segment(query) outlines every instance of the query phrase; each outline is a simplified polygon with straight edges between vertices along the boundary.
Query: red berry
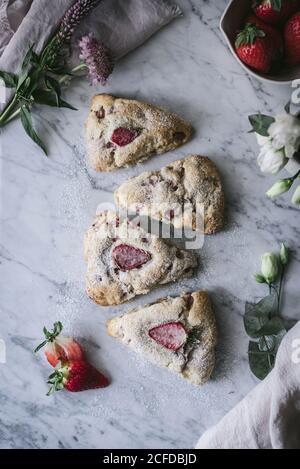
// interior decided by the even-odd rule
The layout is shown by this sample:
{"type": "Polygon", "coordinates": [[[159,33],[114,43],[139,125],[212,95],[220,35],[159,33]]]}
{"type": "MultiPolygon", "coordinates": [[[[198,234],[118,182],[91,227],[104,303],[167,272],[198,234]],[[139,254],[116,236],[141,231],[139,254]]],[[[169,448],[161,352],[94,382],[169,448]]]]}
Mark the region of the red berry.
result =
{"type": "Polygon", "coordinates": [[[62,363],[49,378],[48,383],[52,385],[47,395],[60,390],[65,389],[71,392],[78,392],[92,389],[96,389],[106,387],[109,383],[106,377],[91,365],[83,360],[77,360],[75,361],[62,363]]]}
{"type": "Polygon", "coordinates": [[[61,322],[55,322],[54,326],[52,331],[48,331],[44,326],[45,341],[38,346],[35,350],[35,352],[39,351],[43,347],[45,346],[45,355],[50,365],[54,367],[62,360],[65,361],[79,360],[83,360],[84,354],[82,347],[72,338],[59,336],[63,328],[61,322]]]}
{"type": "Polygon", "coordinates": [[[274,55],[274,46],[263,30],[259,29],[255,26],[249,24],[238,34],[235,45],[236,51],[239,58],[247,65],[258,72],[267,73],[270,71],[274,55]]]}
{"type": "Polygon", "coordinates": [[[179,322],[171,322],[164,324],[160,325],[149,330],[149,336],[156,342],[163,347],[167,349],[175,351],[179,349],[186,342],[187,336],[184,326],[179,322]]]}
{"type": "Polygon", "coordinates": [[[245,25],[253,25],[266,33],[266,37],[270,39],[274,47],[272,48],[274,52],[274,60],[278,60],[282,58],[284,48],[283,45],[283,39],[281,33],[276,29],[268,24],[265,23],[254,15],[250,15],[246,20],[245,25]]]}
{"type": "Polygon", "coordinates": [[[138,129],[130,129],[121,127],[116,129],[115,129],[110,140],[114,143],[119,146],[125,146],[131,143],[138,137],[139,133],[140,133],[138,129]]]}
{"type": "Polygon", "coordinates": [[[286,24],[284,33],[286,53],[287,59],[287,63],[292,66],[297,65],[300,61],[300,13],[297,13],[291,17],[286,24]]]}
{"type": "Polygon", "coordinates": [[[257,17],[267,23],[272,24],[282,24],[292,15],[299,9],[299,0],[254,0],[253,5],[253,9],[257,17]]]}
{"type": "Polygon", "coordinates": [[[114,248],[112,253],[114,260],[120,269],[120,270],[124,272],[141,267],[151,259],[151,254],[141,249],[136,248],[132,246],[124,244],[120,244],[114,248]]]}

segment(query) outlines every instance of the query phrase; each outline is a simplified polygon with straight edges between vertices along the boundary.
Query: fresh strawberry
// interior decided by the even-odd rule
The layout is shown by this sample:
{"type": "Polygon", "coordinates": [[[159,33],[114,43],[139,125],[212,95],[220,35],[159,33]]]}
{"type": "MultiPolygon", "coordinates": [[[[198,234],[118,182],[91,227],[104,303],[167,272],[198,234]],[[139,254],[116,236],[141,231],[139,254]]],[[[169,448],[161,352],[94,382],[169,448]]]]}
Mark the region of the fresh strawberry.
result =
{"type": "Polygon", "coordinates": [[[299,0],[254,0],[253,5],[253,9],[257,17],[267,23],[272,24],[282,24],[292,15],[299,9],[299,0]]]}
{"type": "Polygon", "coordinates": [[[153,328],[149,332],[149,336],[156,342],[163,347],[167,349],[175,351],[179,349],[185,343],[187,338],[187,334],[185,329],[181,322],[169,322],[171,323],[166,323],[153,328]]]}
{"type": "Polygon", "coordinates": [[[63,327],[61,322],[55,322],[54,326],[52,331],[49,331],[44,327],[43,331],[45,335],[46,340],[39,345],[35,350],[37,353],[41,348],[45,347],[45,355],[49,363],[54,367],[57,365],[60,360],[83,360],[84,356],[84,353],[81,347],[73,338],[65,337],[59,337],[63,327]]]}
{"type": "Polygon", "coordinates": [[[263,30],[259,29],[255,26],[248,24],[237,36],[235,44],[236,52],[239,58],[247,65],[258,72],[267,73],[270,71],[274,55],[274,46],[263,30]]]}
{"type": "Polygon", "coordinates": [[[48,382],[51,386],[47,395],[49,395],[57,391],[65,389],[71,392],[78,392],[86,390],[101,388],[108,386],[109,383],[107,378],[90,364],[82,360],[77,360],[73,361],[60,362],[55,371],[49,377],[48,382]]]}
{"type": "Polygon", "coordinates": [[[116,129],[115,129],[110,140],[114,143],[119,146],[125,146],[131,143],[136,139],[140,132],[138,129],[130,129],[121,127],[116,129]]]}
{"type": "Polygon", "coordinates": [[[114,259],[120,270],[124,272],[141,267],[151,259],[151,254],[141,249],[128,245],[124,244],[120,244],[114,248],[112,254],[114,259]]]}
{"type": "Polygon", "coordinates": [[[274,60],[278,60],[282,58],[284,48],[283,43],[283,39],[281,33],[276,29],[270,25],[265,23],[254,15],[250,15],[245,22],[246,25],[253,25],[257,28],[265,32],[267,38],[269,38],[274,46],[273,48],[274,52],[274,60]]]}
{"type": "Polygon", "coordinates": [[[292,66],[297,65],[300,61],[300,13],[297,13],[291,17],[286,24],[284,33],[285,41],[286,54],[287,58],[287,63],[292,66]]]}

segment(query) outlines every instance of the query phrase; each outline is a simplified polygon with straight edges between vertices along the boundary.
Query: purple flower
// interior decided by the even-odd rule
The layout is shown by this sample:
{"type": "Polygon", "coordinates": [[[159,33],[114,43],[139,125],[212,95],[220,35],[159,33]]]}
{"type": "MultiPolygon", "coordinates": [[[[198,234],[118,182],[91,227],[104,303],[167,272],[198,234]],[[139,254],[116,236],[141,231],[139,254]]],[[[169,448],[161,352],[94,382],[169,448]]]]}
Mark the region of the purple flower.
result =
{"type": "Polygon", "coordinates": [[[100,0],[77,0],[73,6],[66,12],[63,18],[58,31],[58,35],[63,42],[67,42],[71,40],[73,33],[75,29],[80,23],[83,18],[89,13],[91,9],[95,7],[100,0]]]}
{"type": "Polygon", "coordinates": [[[90,34],[82,37],[79,43],[80,51],[80,60],[81,58],[89,69],[89,75],[92,85],[97,85],[99,82],[102,86],[106,84],[108,78],[112,72],[114,67],[110,52],[106,46],[93,37],[92,32],[90,34]]]}

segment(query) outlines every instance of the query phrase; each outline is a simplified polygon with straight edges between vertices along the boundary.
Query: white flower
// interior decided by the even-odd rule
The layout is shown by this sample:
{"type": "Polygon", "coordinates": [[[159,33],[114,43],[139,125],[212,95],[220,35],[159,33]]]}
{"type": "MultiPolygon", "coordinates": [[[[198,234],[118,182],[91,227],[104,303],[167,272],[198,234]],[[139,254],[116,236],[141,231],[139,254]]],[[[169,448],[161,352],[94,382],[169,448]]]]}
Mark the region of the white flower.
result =
{"type": "Polygon", "coordinates": [[[286,165],[287,161],[284,154],[283,150],[275,150],[270,140],[266,140],[266,143],[262,147],[259,155],[257,161],[260,168],[262,172],[267,173],[276,174],[286,165]]]}
{"type": "Polygon", "coordinates": [[[271,141],[271,138],[269,137],[265,137],[257,133],[256,132],[257,143],[261,146],[265,145],[266,143],[271,141]]]}
{"type": "Polygon", "coordinates": [[[284,113],[276,116],[274,124],[273,122],[268,130],[268,132],[272,140],[272,145],[276,150],[280,150],[284,149],[286,158],[293,158],[294,154],[298,151],[300,144],[300,121],[297,117],[290,114],[284,113]]]}

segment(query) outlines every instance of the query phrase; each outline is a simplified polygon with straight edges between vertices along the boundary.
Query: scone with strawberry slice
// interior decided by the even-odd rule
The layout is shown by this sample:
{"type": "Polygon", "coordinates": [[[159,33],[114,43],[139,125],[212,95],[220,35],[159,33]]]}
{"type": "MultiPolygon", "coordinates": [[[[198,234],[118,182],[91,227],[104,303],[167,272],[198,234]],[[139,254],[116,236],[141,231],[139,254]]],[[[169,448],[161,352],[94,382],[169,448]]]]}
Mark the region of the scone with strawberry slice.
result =
{"type": "Polygon", "coordinates": [[[208,293],[204,291],[200,291],[190,294],[184,294],[179,297],[162,299],[153,304],[137,309],[108,321],[107,326],[108,334],[117,339],[153,363],[178,374],[193,384],[201,385],[210,379],[215,363],[215,350],[217,342],[217,332],[215,319],[208,293]]]}
{"type": "Polygon", "coordinates": [[[121,304],[138,295],[145,294],[156,286],[179,280],[183,277],[190,277],[197,264],[197,258],[193,252],[183,250],[168,244],[154,235],[148,233],[141,227],[127,219],[121,223],[114,212],[107,211],[100,214],[95,218],[94,222],[85,235],[84,246],[84,254],[87,265],[87,295],[98,304],[105,306],[121,304]]]}
{"type": "Polygon", "coordinates": [[[114,170],[118,168],[130,165],[145,159],[154,154],[160,154],[174,149],[187,142],[191,135],[191,126],[178,116],[155,106],[139,101],[119,98],[106,94],[94,95],[86,125],[86,141],[88,158],[92,167],[97,171],[105,172],[114,170]]]}
{"type": "Polygon", "coordinates": [[[197,155],[192,155],[184,159],[176,161],[160,170],[144,172],[140,176],[130,179],[121,185],[114,194],[116,203],[121,209],[147,216],[166,223],[172,222],[175,228],[184,228],[202,231],[206,234],[211,234],[217,232],[223,227],[224,207],[224,195],[220,176],[217,167],[209,158],[197,155]]]}

